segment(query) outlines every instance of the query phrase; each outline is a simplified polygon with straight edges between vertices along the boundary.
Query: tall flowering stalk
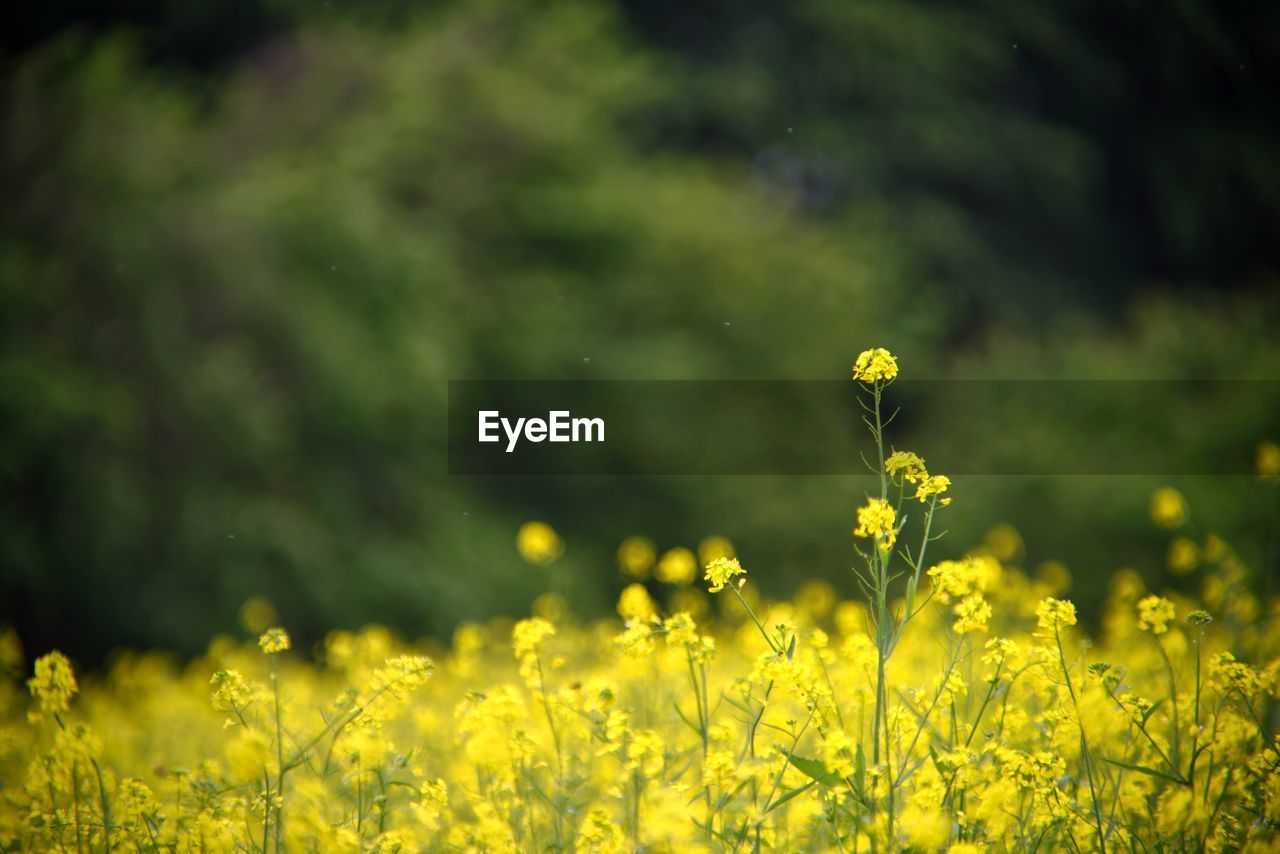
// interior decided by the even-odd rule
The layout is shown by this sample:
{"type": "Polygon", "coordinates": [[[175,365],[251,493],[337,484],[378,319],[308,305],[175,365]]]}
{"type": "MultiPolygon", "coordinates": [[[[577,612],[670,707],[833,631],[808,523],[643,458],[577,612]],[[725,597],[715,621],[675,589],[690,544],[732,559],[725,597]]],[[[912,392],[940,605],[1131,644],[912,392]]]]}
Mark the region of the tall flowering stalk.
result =
{"type": "MultiPolygon", "coordinates": [[[[884,417],[884,390],[895,380],[899,373],[896,359],[884,348],[874,348],[860,353],[853,367],[853,377],[863,391],[859,401],[866,413],[864,420],[876,444],[876,465],[868,465],[879,478],[879,496],[870,496],[856,514],[855,538],[870,540],[867,550],[858,548],[866,569],[853,569],[870,606],[877,657],[875,699],[872,727],[872,763],[892,767],[886,668],[906,626],[929,601],[917,603],[920,579],[937,509],[950,503],[950,497],[943,497],[950,484],[948,477],[928,474],[923,458],[911,452],[897,451],[886,457],[885,429],[894,416],[884,417]],[[915,554],[907,547],[899,553],[906,569],[894,571],[894,548],[907,521],[903,508],[909,496],[924,505],[923,531],[915,554]],[[894,582],[905,576],[905,605],[901,612],[894,614],[889,605],[894,582]]],[[[895,814],[894,795],[900,779],[891,773],[886,788],[885,818],[889,837],[893,839],[895,814]]]]}

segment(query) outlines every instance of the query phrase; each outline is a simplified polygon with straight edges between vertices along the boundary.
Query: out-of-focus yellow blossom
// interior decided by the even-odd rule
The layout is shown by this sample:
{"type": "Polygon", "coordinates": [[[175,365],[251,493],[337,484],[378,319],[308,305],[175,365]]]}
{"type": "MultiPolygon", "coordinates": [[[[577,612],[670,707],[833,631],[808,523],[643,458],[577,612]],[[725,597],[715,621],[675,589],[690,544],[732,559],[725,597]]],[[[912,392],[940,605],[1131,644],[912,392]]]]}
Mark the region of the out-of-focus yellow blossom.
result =
{"type": "Polygon", "coordinates": [[[1043,632],[1051,634],[1063,628],[1074,626],[1077,622],[1076,610],[1074,604],[1069,601],[1050,598],[1045,598],[1036,606],[1037,628],[1043,632]]]}
{"type": "Polygon", "coordinates": [[[653,542],[646,537],[638,536],[632,536],[624,540],[618,548],[616,557],[618,565],[624,574],[640,580],[646,579],[656,560],[656,552],[653,542]]]}
{"type": "Polygon", "coordinates": [[[682,547],[676,547],[664,552],[654,571],[654,575],[659,581],[670,584],[683,585],[689,584],[695,580],[697,572],[697,560],[690,550],[682,547]]]}
{"type": "Polygon", "coordinates": [[[874,348],[862,352],[857,358],[853,366],[853,379],[868,384],[872,384],[892,381],[898,375],[898,366],[895,358],[885,348],[874,348]]]}
{"type": "Polygon", "coordinates": [[[1166,555],[1166,564],[1173,573],[1180,575],[1184,575],[1193,571],[1200,562],[1200,551],[1195,542],[1186,537],[1178,536],[1170,541],[1166,555]]]}
{"type": "Polygon", "coordinates": [[[31,694],[37,701],[40,712],[44,714],[57,715],[67,711],[71,698],[76,694],[78,687],[72,668],[67,658],[61,652],[55,651],[38,658],[34,666],[34,675],[27,684],[31,694]]]}
{"type": "Polygon", "coordinates": [[[809,616],[815,618],[825,617],[836,604],[836,591],[832,584],[824,580],[813,580],[802,583],[797,590],[795,598],[796,604],[799,610],[809,616]]]}
{"type": "Polygon", "coordinates": [[[870,498],[867,504],[857,509],[857,525],[853,531],[855,536],[875,539],[880,546],[887,548],[893,545],[897,537],[896,523],[897,515],[895,509],[888,501],[877,498],[870,498]]]}
{"type": "Polygon", "coordinates": [[[246,600],[240,607],[238,616],[241,624],[245,630],[254,634],[260,634],[279,621],[278,614],[273,604],[266,597],[254,596],[246,600]]]}
{"type": "Polygon", "coordinates": [[[731,541],[723,536],[711,535],[702,539],[698,546],[698,560],[703,566],[719,558],[735,558],[737,554],[731,541]]]}
{"type": "Polygon", "coordinates": [[[1155,635],[1160,635],[1166,633],[1168,629],[1168,623],[1176,618],[1176,609],[1173,603],[1167,599],[1154,595],[1149,595],[1137,603],[1139,629],[1150,632],[1155,635]]]}
{"type": "Polygon", "coordinates": [[[1036,567],[1035,574],[1036,580],[1041,583],[1048,592],[1058,595],[1066,592],[1071,587],[1072,579],[1070,571],[1062,562],[1054,560],[1040,562],[1036,567]]]}
{"type": "Polygon", "coordinates": [[[998,560],[1006,562],[1014,561],[1022,557],[1025,548],[1021,534],[1014,526],[1007,523],[999,523],[988,530],[983,539],[983,544],[998,560]]]}
{"type": "Polygon", "coordinates": [[[621,594],[616,608],[617,612],[624,620],[637,619],[644,620],[656,615],[656,609],[652,599],[644,586],[638,583],[634,583],[627,586],[621,594]]]}
{"type": "Polygon", "coordinates": [[[530,521],[523,524],[517,532],[516,545],[519,554],[530,563],[541,566],[546,566],[552,563],[564,553],[564,543],[554,528],[542,521],[530,521]]]}
{"type": "Polygon", "coordinates": [[[554,624],[563,621],[569,614],[569,604],[563,595],[549,591],[538,595],[531,608],[532,615],[546,620],[554,624]]]}
{"type": "Polygon", "coordinates": [[[1182,493],[1171,487],[1166,486],[1153,491],[1149,505],[1149,513],[1152,520],[1158,526],[1168,529],[1176,529],[1186,522],[1189,512],[1188,505],[1182,493]]]}
{"type": "Polygon", "coordinates": [[[1280,482],[1280,444],[1268,440],[1264,440],[1258,444],[1256,451],[1256,467],[1259,477],[1268,482],[1280,482]]]}
{"type": "MultiPolygon", "coordinates": [[[[717,558],[706,565],[704,578],[709,584],[709,591],[714,592],[719,592],[735,578],[745,574],[745,570],[741,566],[736,558],[717,558]]],[[[737,585],[741,586],[742,582],[740,580],[737,585]]]]}
{"type": "Polygon", "coordinates": [[[290,637],[284,629],[279,627],[274,627],[266,630],[259,638],[259,646],[264,654],[273,655],[289,650],[291,646],[290,637]]]}
{"type": "Polygon", "coordinates": [[[954,612],[956,617],[954,629],[958,634],[962,634],[987,630],[988,622],[992,615],[991,605],[979,594],[974,594],[955,604],[954,612]]]}

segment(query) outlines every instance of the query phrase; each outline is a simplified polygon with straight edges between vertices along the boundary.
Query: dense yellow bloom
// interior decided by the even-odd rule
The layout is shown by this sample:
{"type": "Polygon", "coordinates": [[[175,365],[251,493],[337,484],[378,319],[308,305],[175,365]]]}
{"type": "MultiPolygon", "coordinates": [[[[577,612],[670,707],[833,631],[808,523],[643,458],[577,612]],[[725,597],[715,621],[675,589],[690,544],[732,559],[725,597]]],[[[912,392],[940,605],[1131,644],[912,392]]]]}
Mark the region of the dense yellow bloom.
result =
{"type": "Polygon", "coordinates": [[[1062,628],[1075,625],[1077,621],[1075,605],[1069,601],[1050,598],[1045,598],[1036,606],[1037,628],[1050,634],[1062,628]]]}
{"type": "Polygon", "coordinates": [[[959,560],[944,560],[928,570],[927,575],[932,581],[939,600],[944,604],[967,597],[971,593],[985,590],[989,576],[984,563],[978,558],[972,556],[959,560]]]}
{"type": "Polygon", "coordinates": [[[61,652],[54,651],[37,659],[34,666],[34,675],[27,684],[31,694],[38,702],[40,712],[54,715],[66,712],[71,699],[76,693],[78,688],[74,673],[68,660],[61,652]]]}
{"type": "Polygon", "coordinates": [[[1174,604],[1167,599],[1152,594],[1137,603],[1138,617],[1138,625],[1140,629],[1148,631],[1156,635],[1164,634],[1168,628],[1168,623],[1176,618],[1176,610],[1174,604]]]}
{"type": "MultiPolygon", "coordinates": [[[[529,619],[461,623],[451,638],[408,645],[382,626],[330,632],[316,657],[278,655],[290,646],[283,629],[265,630],[259,645],[219,638],[205,656],[179,665],[161,654],[123,654],[78,690],[69,662],[58,652],[39,658],[23,692],[20,644],[11,632],[0,633],[0,851],[260,852],[575,851],[579,852],[1080,851],[1270,851],[1280,846],[1280,740],[1272,710],[1280,694],[1280,603],[1249,588],[1258,570],[1212,533],[1174,562],[1202,566],[1203,598],[1151,596],[1135,570],[1120,570],[1111,578],[1095,636],[1078,629],[1075,605],[1057,597],[1071,580],[1065,567],[1048,561],[1032,576],[1017,566],[1024,550],[1016,530],[996,528],[960,560],[926,560],[924,549],[896,554],[888,546],[912,520],[875,498],[858,511],[859,534],[878,542],[853,579],[796,579],[793,599],[773,601],[747,579],[728,541],[710,537],[700,545],[711,591],[735,590],[713,610],[703,588],[618,584],[618,618],[579,621],[559,592],[537,595],[529,619]],[[1159,636],[1159,643],[1135,643],[1143,629],[1159,636]]],[[[672,549],[657,562],[647,540],[619,550],[621,570],[681,586],[695,579],[698,563],[688,549],[672,549]]],[[[904,452],[884,461],[896,484],[929,482],[922,460],[904,452]]],[[[526,553],[541,561],[564,547],[548,527],[526,553]]]]}
{"type": "Polygon", "coordinates": [[[874,348],[862,352],[857,358],[853,367],[853,379],[862,382],[869,384],[892,381],[898,374],[898,366],[895,358],[885,348],[874,348]]]}
{"type": "Polygon", "coordinates": [[[871,498],[867,504],[857,509],[857,525],[853,531],[855,536],[873,538],[881,545],[886,548],[894,544],[897,534],[896,524],[897,514],[892,505],[883,499],[871,498]]]}
{"type": "Polygon", "coordinates": [[[957,618],[953,629],[959,634],[981,631],[986,631],[992,612],[991,605],[979,594],[973,594],[956,604],[953,612],[957,618]]]}
{"type": "Polygon", "coordinates": [[[1181,526],[1187,519],[1189,511],[1185,498],[1179,491],[1171,487],[1161,487],[1152,494],[1149,506],[1149,511],[1152,521],[1160,527],[1171,529],[1181,526]]]}
{"type": "MultiPolygon", "coordinates": [[[[745,570],[741,567],[737,558],[731,558],[719,557],[706,565],[704,578],[709,584],[709,591],[714,592],[719,592],[736,577],[745,574],[745,570]]],[[[739,581],[738,586],[743,582],[739,581]]]]}
{"type": "Polygon", "coordinates": [[[656,552],[653,542],[646,537],[634,536],[628,538],[621,543],[616,555],[619,568],[627,575],[639,579],[646,579],[656,560],[656,552]]]}
{"type": "Polygon", "coordinates": [[[291,647],[291,641],[286,631],[278,626],[265,631],[259,638],[259,645],[263,653],[270,655],[288,651],[291,647]]]}
{"type": "Polygon", "coordinates": [[[522,525],[517,533],[516,544],[518,552],[528,562],[542,566],[549,565],[563,554],[564,544],[558,533],[550,525],[540,521],[530,521],[522,525]]]}

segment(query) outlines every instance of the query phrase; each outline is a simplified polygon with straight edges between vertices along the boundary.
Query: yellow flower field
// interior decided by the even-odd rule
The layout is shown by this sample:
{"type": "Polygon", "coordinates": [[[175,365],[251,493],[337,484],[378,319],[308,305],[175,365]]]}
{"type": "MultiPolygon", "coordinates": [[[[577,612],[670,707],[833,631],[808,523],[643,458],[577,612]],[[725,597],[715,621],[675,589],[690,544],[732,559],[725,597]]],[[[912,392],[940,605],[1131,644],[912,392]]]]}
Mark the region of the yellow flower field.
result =
{"type": "MultiPolygon", "coordinates": [[[[1203,591],[1198,601],[1147,589],[1134,571],[1116,573],[1096,637],[1088,638],[1064,592],[1065,570],[1029,573],[1016,565],[1016,531],[1000,526],[960,560],[930,561],[929,548],[952,499],[951,483],[916,454],[891,448],[881,394],[899,373],[896,360],[883,349],[860,356],[854,370],[878,466],[879,487],[849,519],[860,562],[846,584],[804,583],[791,601],[764,601],[728,541],[709,539],[697,557],[682,548],[659,556],[644,538],[629,538],[618,551],[623,571],[657,581],[625,588],[614,620],[577,621],[553,593],[539,598],[529,619],[461,625],[449,644],[408,645],[382,628],[332,632],[312,657],[294,649],[286,630],[263,625],[256,645],[216,638],[202,658],[182,665],[157,652],[129,656],[81,683],[56,651],[23,668],[21,645],[10,633],[0,646],[6,677],[0,685],[0,843],[5,850],[322,851],[1119,851],[1276,850],[1280,845],[1280,600],[1261,601],[1249,586],[1250,573],[1227,542],[1171,531],[1170,566],[1203,591]]],[[[517,544],[532,563],[553,561],[564,545],[550,526],[532,522],[517,544]]],[[[1150,508],[1156,523],[1179,531],[1190,509],[1181,493],[1161,489],[1150,508]]],[[[271,615],[260,601],[245,608],[249,625],[271,615]]]]}

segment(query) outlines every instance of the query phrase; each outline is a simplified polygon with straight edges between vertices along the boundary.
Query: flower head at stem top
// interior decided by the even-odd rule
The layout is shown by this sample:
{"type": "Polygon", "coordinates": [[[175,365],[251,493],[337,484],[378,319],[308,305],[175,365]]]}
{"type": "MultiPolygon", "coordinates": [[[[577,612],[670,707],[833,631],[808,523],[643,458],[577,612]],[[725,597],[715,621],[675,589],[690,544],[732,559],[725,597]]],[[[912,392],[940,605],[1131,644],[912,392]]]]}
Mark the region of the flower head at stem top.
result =
{"type": "Polygon", "coordinates": [[[41,712],[56,715],[67,711],[70,700],[79,689],[70,662],[61,652],[54,651],[36,660],[34,667],[34,675],[27,683],[33,697],[38,701],[41,712]]]}
{"type": "Polygon", "coordinates": [[[1168,625],[1176,616],[1176,610],[1174,604],[1169,600],[1154,594],[1146,597],[1137,603],[1138,619],[1138,626],[1140,630],[1149,631],[1155,635],[1164,634],[1168,629],[1168,625]]]}
{"type": "Polygon", "coordinates": [[[853,379],[869,384],[884,383],[890,382],[898,375],[898,366],[895,358],[889,351],[883,348],[873,348],[862,352],[857,358],[853,366],[853,379]]]}
{"type": "MultiPolygon", "coordinates": [[[[706,565],[704,579],[709,582],[709,592],[719,592],[736,577],[745,575],[745,571],[736,558],[719,557],[711,561],[706,565]]],[[[741,586],[745,579],[737,581],[736,586],[741,586]]]]}
{"type": "Polygon", "coordinates": [[[289,636],[283,628],[275,627],[269,629],[260,636],[259,645],[264,654],[274,655],[291,649],[291,641],[289,636]]]}

